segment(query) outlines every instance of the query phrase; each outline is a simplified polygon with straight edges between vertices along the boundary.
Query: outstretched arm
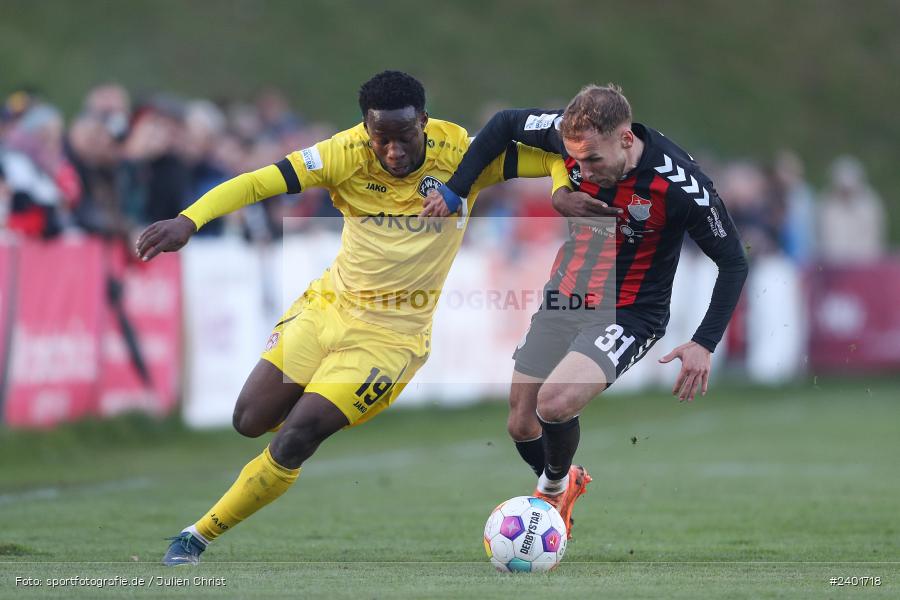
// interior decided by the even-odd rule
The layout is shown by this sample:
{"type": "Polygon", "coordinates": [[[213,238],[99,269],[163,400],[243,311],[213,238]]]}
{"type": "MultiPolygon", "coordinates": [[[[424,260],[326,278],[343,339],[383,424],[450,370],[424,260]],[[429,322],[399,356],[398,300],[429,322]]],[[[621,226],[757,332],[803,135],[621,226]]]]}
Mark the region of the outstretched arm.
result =
{"type": "Polygon", "coordinates": [[[517,142],[556,154],[562,154],[562,144],[554,123],[562,114],[563,110],[529,109],[508,109],[496,113],[474,139],[454,174],[446,184],[458,197],[467,197],[473,185],[486,167],[506,150],[511,142],[517,142]]]}
{"type": "Polygon", "coordinates": [[[270,165],[256,171],[242,174],[215,187],[174,218],[153,223],[142,232],[137,241],[136,250],[139,257],[144,261],[149,261],[161,252],[174,252],[186,245],[192,235],[208,222],[245,206],[288,191],[288,185],[281,169],[276,165],[270,165]]]}
{"type": "MultiPolygon", "coordinates": [[[[469,197],[489,186],[514,178],[540,178],[550,176],[553,182],[551,190],[554,194],[563,188],[568,189],[569,182],[568,175],[564,162],[558,154],[545,152],[536,148],[512,142],[508,145],[506,150],[489,164],[482,172],[469,191],[469,197]]],[[[463,200],[444,186],[428,191],[420,217],[446,217],[458,211],[462,205],[463,200]]]]}
{"type": "Polygon", "coordinates": [[[248,205],[270,197],[286,193],[297,193],[313,187],[330,187],[350,176],[358,167],[360,160],[358,152],[347,144],[345,139],[340,134],[311,146],[292,153],[279,162],[251,172],[240,175],[215,187],[185,210],[177,218],[153,223],[138,238],[137,253],[145,261],[150,260],[161,252],[177,251],[187,243],[191,235],[209,221],[248,205]]]}
{"type": "MultiPolygon", "coordinates": [[[[541,109],[508,109],[496,113],[474,139],[451,179],[432,194],[426,203],[423,216],[444,216],[457,212],[463,198],[467,197],[476,181],[491,163],[514,141],[524,145],[562,156],[564,148],[557,126],[563,113],[562,109],[553,110],[541,109]]],[[[556,185],[558,175],[554,172],[553,206],[563,215],[569,217],[616,216],[621,210],[609,208],[605,203],[582,192],[569,190],[568,186],[556,185]]],[[[560,169],[565,171],[565,165],[560,161],[560,169]]]]}

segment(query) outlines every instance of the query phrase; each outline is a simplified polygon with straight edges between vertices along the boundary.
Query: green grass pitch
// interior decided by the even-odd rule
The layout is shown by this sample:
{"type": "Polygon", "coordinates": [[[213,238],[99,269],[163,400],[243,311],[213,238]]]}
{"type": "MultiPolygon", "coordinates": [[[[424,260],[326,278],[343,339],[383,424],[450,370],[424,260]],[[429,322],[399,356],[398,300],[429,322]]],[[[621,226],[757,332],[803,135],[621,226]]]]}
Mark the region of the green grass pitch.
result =
{"type": "Polygon", "coordinates": [[[247,440],[230,431],[190,432],[175,424],[132,419],[74,425],[49,433],[0,432],[0,598],[450,598],[900,598],[900,470],[900,384],[896,379],[820,381],[770,390],[717,385],[708,396],[688,405],[660,393],[600,398],[583,415],[579,458],[595,479],[575,510],[577,524],[563,564],[545,576],[496,574],[484,556],[480,533],[491,508],[508,497],[530,493],[535,479],[506,439],[504,405],[496,403],[455,410],[392,410],[366,425],[330,439],[308,463],[295,486],[286,495],[215,542],[198,568],[167,569],[157,565],[169,537],[200,516],[229,485],[242,466],[262,449],[266,439],[247,440]],[[48,587],[47,578],[143,577],[144,587],[48,587]],[[881,577],[879,587],[831,586],[830,577],[881,577]],[[193,577],[224,578],[225,587],[194,585],[193,577]],[[43,580],[42,587],[16,587],[17,576],[43,580]],[[157,585],[157,577],[184,578],[186,586],[157,585]]]}

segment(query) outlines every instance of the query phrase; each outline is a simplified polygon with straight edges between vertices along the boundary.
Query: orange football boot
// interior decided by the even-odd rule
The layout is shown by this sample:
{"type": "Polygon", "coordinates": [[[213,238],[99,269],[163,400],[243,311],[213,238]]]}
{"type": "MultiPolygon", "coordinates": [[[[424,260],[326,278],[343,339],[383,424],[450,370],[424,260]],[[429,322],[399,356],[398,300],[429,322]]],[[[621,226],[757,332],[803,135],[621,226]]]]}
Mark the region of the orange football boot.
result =
{"type": "Polygon", "coordinates": [[[574,504],[577,499],[586,492],[587,484],[593,481],[591,477],[583,466],[577,465],[572,465],[568,473],[569,479],[567,488],[562,493],[550,496],[543,493],[536,489],[533,496],[543,499],[555,507],[560,514],[567,528],[567,539],[571,539],[574,522],[571,515],[574,504]]]}

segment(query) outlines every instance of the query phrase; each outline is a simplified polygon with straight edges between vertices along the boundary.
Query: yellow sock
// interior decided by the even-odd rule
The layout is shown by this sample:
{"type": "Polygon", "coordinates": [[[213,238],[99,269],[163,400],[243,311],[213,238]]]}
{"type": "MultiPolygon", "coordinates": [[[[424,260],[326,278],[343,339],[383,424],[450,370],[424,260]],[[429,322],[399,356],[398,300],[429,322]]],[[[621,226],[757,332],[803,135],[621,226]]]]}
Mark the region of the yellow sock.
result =
{"type": "Polygon", "coordinates": [[[267,446],[264,452],[247,464],[242,470],[234,484],[210,510],[194,526],[207,541],[211,541],[239,523],[283,494],[296,481],[301,469],[289,469],[280,465],[274,461],[267,446]]]}

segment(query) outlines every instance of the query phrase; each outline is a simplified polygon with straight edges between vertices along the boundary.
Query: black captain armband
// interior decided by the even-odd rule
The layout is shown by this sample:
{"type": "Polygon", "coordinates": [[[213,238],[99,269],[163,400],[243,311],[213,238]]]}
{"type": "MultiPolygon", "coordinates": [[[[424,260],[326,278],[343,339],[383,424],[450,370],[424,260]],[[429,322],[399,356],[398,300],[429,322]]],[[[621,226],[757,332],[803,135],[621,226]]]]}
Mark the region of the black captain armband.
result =
{"type": "Polygon", "coordinates": [[[506,150],[503,167],[503,180],[505,181],[518,177],[518,146],[516,142],[510,142],[506,150]]]}
{"type": "Polygon", "coordinates": [[[275,164],[281,173],[287,185],[287,193],[292,194],[296,194],[301,192],[301,186],[295,170],[291,162],[286,158],[285,158],[275,164]]]}

